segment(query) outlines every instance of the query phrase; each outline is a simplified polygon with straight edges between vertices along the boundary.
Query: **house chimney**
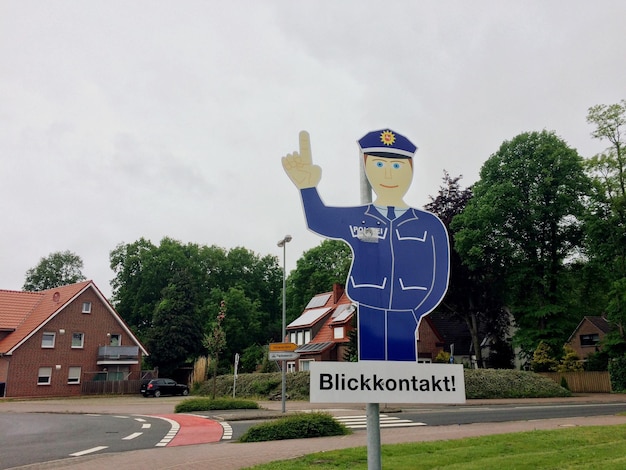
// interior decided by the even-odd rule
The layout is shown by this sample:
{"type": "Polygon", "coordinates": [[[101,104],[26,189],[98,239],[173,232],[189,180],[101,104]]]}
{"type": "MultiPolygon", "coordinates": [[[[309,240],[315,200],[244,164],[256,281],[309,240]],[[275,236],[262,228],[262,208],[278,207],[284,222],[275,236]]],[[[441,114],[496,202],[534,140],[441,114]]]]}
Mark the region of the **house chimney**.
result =
{"type": "Polygon", "coordinates": [[[338,283],[334,283],[333,286],[333,303],[336,304],[344,293],[344,287],[343,285],[338,283]]]}

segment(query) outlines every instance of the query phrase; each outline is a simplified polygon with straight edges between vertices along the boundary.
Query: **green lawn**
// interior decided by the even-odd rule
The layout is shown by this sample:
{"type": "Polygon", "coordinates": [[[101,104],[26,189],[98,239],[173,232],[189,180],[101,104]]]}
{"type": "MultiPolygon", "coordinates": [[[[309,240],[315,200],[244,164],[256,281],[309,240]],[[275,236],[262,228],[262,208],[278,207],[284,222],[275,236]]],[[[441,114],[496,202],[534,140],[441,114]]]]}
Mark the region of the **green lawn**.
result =
{"type": "MultiPolygon", "coordinates": [[[[470,470],[506,469],[510,470],[533,469],[626,469],[626,425],[569,428],[557,430],[537,431],[445,441],[393,445],[382,446],[382,465],[385,470],[429,469],[470,470]]],[[[367,448],[356,448],[312,454],[301,458],[251,467],[255,470],[348,469],[352,470],[367,469],[367,448]]]]}

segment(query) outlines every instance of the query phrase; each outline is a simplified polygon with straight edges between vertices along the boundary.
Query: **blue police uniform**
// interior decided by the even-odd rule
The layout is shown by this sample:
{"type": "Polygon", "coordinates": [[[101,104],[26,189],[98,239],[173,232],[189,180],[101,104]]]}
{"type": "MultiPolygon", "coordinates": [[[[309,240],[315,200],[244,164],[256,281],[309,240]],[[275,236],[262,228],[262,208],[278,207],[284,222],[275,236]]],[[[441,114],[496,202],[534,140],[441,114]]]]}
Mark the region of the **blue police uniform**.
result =
{"type": "MultiPolygon", "coordinates": [[[[350,246],[354,256],[346,284],[346,291],[351,300],[359,304],[359,359],[364,360],[394,360],[415,361],[417,328],[420,318],[433,310],[444,297],[448,284],[449,262],[449,245],[447,231],[439,218],[428,212],[411,208],[392,220],[386,217],[372,204],[354,207],[329,207],[324,204],[315,188],[301,189],[304,210],[309,229],[325,237],[342,240],[350,246]]],[[[383,147],[376,154],[397,158],[390,148],[383,147]]],[[[375,154],[361,143],[365,138],[360,141],[364,153],[375,154]]],[[[387,131],[377,131],[371,134],[378,136],[387,131]]],[[[393,133],[397,144],[399,134],[393,133]]]]}

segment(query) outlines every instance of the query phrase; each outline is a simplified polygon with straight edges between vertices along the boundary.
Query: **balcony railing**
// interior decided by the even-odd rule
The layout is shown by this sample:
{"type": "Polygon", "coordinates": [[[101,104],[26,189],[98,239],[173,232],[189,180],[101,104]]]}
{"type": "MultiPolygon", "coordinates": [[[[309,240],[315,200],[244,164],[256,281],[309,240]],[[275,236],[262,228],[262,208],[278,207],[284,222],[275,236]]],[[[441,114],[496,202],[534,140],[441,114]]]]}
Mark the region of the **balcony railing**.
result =
{"type": "Polygon", "coordinates": [[[139,362],[139,346],[102,346],[98,348],[98,355],[97,364],[135,364],[139,362]]]}

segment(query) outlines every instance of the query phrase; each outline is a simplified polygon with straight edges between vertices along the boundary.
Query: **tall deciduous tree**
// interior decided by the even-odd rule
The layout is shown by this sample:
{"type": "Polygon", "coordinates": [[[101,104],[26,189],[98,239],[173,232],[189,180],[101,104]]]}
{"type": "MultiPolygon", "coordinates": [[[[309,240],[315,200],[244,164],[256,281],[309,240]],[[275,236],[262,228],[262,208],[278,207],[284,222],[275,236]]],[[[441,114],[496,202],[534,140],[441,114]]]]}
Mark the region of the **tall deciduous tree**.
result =
{"type": "Polygon", "coordinates": [[[505,280],[505,299],[513,314],[518,328],[514,338],[528,356],[532,353],[542,339],[559,350],[579,320],[578,313],[568,310],[568,292],[564,291],[561,283],[567,259],[575,254],[581,245],[583,205],[583,198],[589,194],[590,183],[583,170],[582,160],[576,152],[552,132],[542,131],[521,134],[502,144],[499,150],[486,161],[480,172],[480,179],[473,188],[474,195],[463,212],[455,218],[456,248],[471,269],[488,269],[494,277],[505,280]]]}
{"type": "Polygon", "coordinates": [[[41,259],[37,266],[28,270],[25,277],[25,282],[23,286],[23,290],[28,291],[40,291],[84,281],[86,277],[82,274],[83,264],[82,259],[76,254],[68,250],[61,252],[53,252],[48,256],[41,259]]]}
{"type": "Polygon", "coordinates": [[[626,99],[619,103],[610,105],[597,105],[590,108],[586,120],[594,126],[593,137],[609,144],[605,151],[593,157],[586,162],[586,168],[594,183],[594,192],[589,204],[589,218],[586,225],[589,239],[588,247],[590,255],[590,263],[595,269],[595,277],[601,279],[607,287],[605,307],[608,319],[618,325],[620,335],[623,341],[626,325],[626,142],[626,99]]]}
{"type": "Polygon", "coordinates": [[[203,352],[203,327],[198,306],[198,289],[197,284],[187,271],[183,269],[173,274],[169,283],[162,291],[161,298],[156,307],[153,316],[151,329],[147,334],[147,346],[150,352],[148,360],[152,366],[157,366],[163,375],[170,376],[180,365],[192,360],[203,352]]]}
{"type": "Polygon", "coordinates": [[[200,316],[199,334],[204,335],[216,314],[215,308],[224,298],[228,303],[230,312],[224,326],[230,338],[229,349],[221,357],[229,358],[231,352],[242,352],[246,347],[256,344],[267,344],[271,338],[275,340],[280,336],[281,319],[279,298],[282,284],[282,275],[277,258],[269,255],[262,257],[244,248],[234,248],[229,251],[215,246],[203,246],[191,243],[185,244],[165,237],[157,246],[143,238],[131,244],[120,244],[111,252],[110,259],[115,276],[112,282],[114,303],[117,310],[141,339],[152,338],[153,344],[156,337],[164,341],[163,348],[168,348],[166,337],[155,332],[163,321],[163,309],[170,306],[171,302],[162,303],[172,295],[171,289],[180,284],[175,279],[181,272],[185,274],[192,302],[189,306],[200,316]]]}
{"type": "MultiPolygon", "coordinates": [[[[484,359],[482,355],[482,339],[481,334],[489,334],[492,338],[501,340],[499,344],[506,344],[506,337],[509,324],[508,316],[503,310],[502,300],[497,288],[500,280],[491,276],[489,271],[480,267],[472,269],[463,263],[455,245],[455,232],[451,226],[453,218],[464,210],[472,196],[471,188],[462,188],[460,184],[461,175],[453,178],[445,171],[442,184],[436,197],[430,197],[431,201],[424,208],[434,213],[440,218],[448,230],[451,250],[450,269],[450,279],[448,291],[438,309],[446,312],[460,319],[466,324],[471,337],[476,361],[479,367],[485,367],[484,359]]],[[[502,368],[510,364],[497,364],[502,368]]],[[[503,350],[499,353],[503,357],[503,350]]]]}

